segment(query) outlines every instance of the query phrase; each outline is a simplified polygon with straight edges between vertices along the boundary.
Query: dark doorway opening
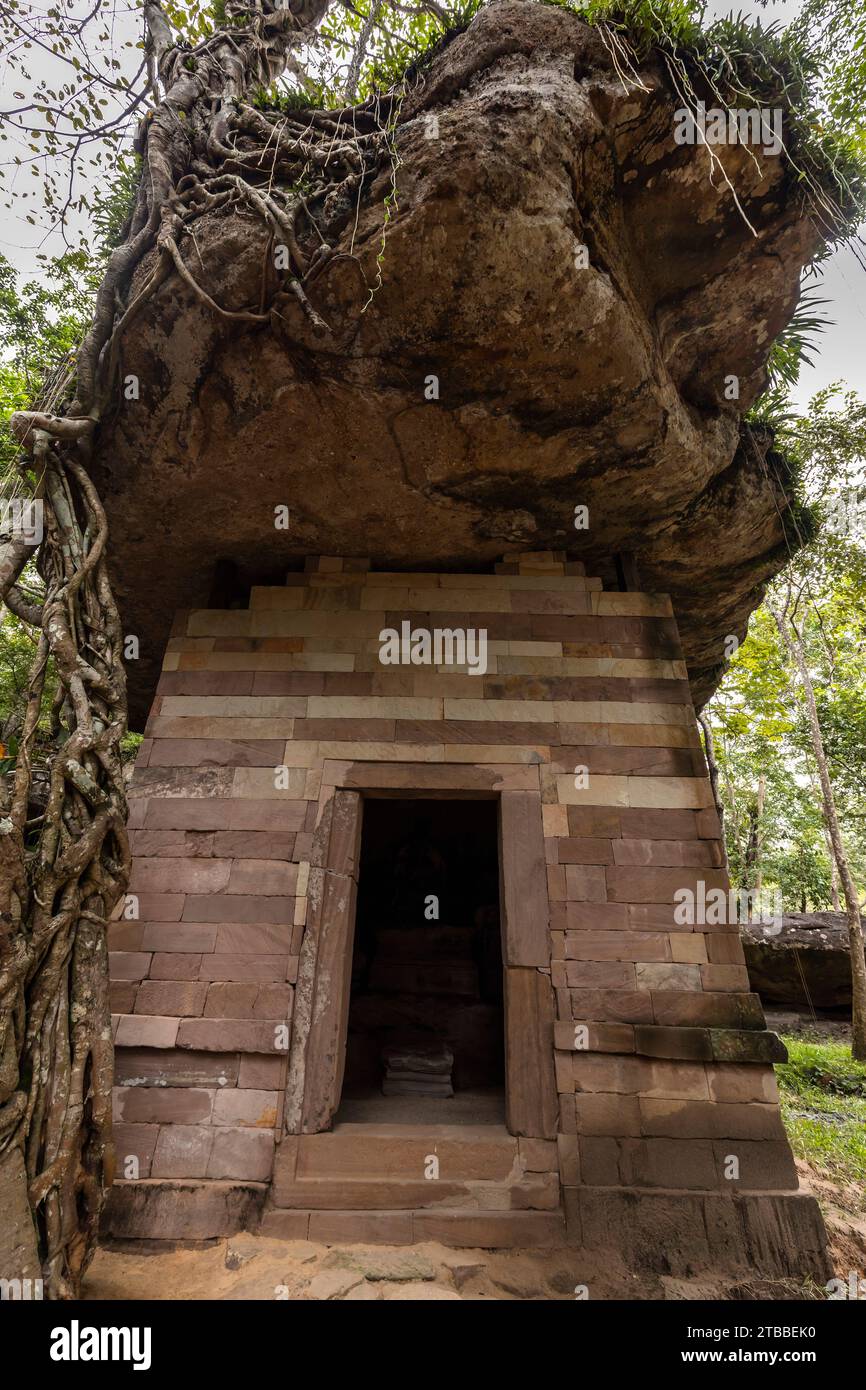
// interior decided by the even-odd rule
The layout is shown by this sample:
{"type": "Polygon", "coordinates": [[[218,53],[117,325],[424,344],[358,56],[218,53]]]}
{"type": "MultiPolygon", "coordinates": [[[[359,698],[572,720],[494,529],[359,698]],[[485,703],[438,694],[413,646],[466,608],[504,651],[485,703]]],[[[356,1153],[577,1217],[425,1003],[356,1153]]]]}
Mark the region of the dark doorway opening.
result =
{"type": "Polygon", "coordinates": [[[500,923],[497,802],[491,800],[365,799],[364,807],[345,1072],[338,1120],[401,1123],[502,1123],[504,1115],[504,1073],[503,972],[500,923]]]}

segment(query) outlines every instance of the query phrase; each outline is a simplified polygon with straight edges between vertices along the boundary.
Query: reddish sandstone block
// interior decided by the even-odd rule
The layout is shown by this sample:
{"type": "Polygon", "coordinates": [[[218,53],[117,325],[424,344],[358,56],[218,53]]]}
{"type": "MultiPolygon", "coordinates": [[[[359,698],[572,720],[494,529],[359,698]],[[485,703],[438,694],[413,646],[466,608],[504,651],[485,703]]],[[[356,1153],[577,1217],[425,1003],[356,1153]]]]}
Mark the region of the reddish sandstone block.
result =
{"type": "Polygon", "coordinates": [[[110,975],[113,980],[139,981],[147,977],[151,958],[150,953],[142,952],[110,951],[109,956],[110,975]]]}
{"type": "Polygon", "coordinates": [[[731,1139],[715,1142],[713,1146],[719,1178],[719,1184],[723,1189],[739,1187],[745,1190],[797,1190],[798,1178],[793,1156],[789,1143],[783,1134],[779,1141],[731,1139]],[[739,1162],[739,1177],[735,1180],[726,1180],[724,1171],[732,1171],[729,1161],[732,1156],[739,1162]]]}
{"type": "Polygon", "coordinates": [[[159,858],[151,859],[134,859],[130,881],[130,889],[134,892],[173,892],[199,894],[223,891],[228,884],[232,864],[230,860],[174,859],[159,858]]]}
{"type": "Polygon", "coordinates": [[[703,1065],[676,1061],[657,1061],[629,1055],[580,1053],[574,1055],[574,1069],[575,1087],[576,1091],[607,1092],[668,1098],[709,1100],[708,1083],[703,1065]]]}
{"type": "Polygon", "coordinates": [[[600,807],[569,805],[567,809],[569,831],[571,836],[581,839],[592,838],[600,838],[605,840],[620,837],[620,820],[624,812],[620,809],[600,807]]]}
{"type": "Polygon", "coordinates": [[[179,922],[186,900],[181,892],[138,892],[135,896],[138,901],[138,922],[179,922]]]}
{"type": "Polygon", "coordinates": [[[631,903],[673,903],[677,892],[687,889],[695,894],[698,876],[703,879],[707,891],[717,887],[727,892],[728,882],[725,871],[709,869],[698,875],[693,868],[671,869],[614,866],[606,869],[607,890],[610,900],[631,903]]]}
{"type": "Polygon", "coordinates": [[[215,1093],[209,1090],[187,1087],[164,1088],[157,1087],[122,1087],[116,1089],[119,1117],[126,1122],[161,1125],[178,1124],[206,1124],[210,1122],[215,1093]]]}
{"type": "Polygon", "coordinates": [[[778,1103],[778,1088],[772,1067],[747,1065],[724,1064],[716,1066],[707,1065],[706,1069],[710,1098],[715,1101],[736,1104],[753,1102],[778,1103]]]}
{"type": "Polygon", "coordinates": [[[190,953],[155,953],[152,958],[149,976],[151,980],[198,980],[200,975],[202,955],[190,953]]]}
{"type": "Polygon", "coordinates": [[[713,1190],[719,1186],[719,1172],[712,1143],[704,1140],[670,1140],[662,1138],[646,1138],[639,1140],[623,1140],[620,1157],[620,1170],[623,1182],[627,1185],[651,1187],[713,1190]]]}
{"type": "Polygon", "coordinates": [[[266,1181],[270,1178],[273,1161],[274,1140],[272,1131],[252,1128],[215,1127],[212,1132],[213,1143],[207,1168],[207,1177],[215,1179],[241,1178],[251,1181],[266,1181]]]}
{"type": "Polygon", "coordinates": [[[750,994],[724,993],[672,992],[650,991],[655,1023],[670,1025],[705,1026],[723,1028],[747,1028],[764,1029],[763,1010],[757,995],[750,994]]]}
{"type": "Polygon", "coordinates": [[[630,962],[608,961],[599,962],[582,960],[578,961],[568,960],[565,966],[565,984],[572,989],[633,990],[636,986],[635,966],[630,962]]]}
{"type": "Polygon", "coordinates": [[[621,866],[664,867],[690,866],[695,867],[720,867],[720,857],[717,845],[709,841],[687,840],[622,839],[614,843],[613,850],[616,864],[621,866]]]}
{"type": "Polygon", "coordinates": [[[170,1048],[175,1046],[180,1021],[176,1018],[147,1016],[143,1015],[124,1015],[120,1017],[115,1038],[115,1047],[160,1048],[170,1048]]]}
{"type": "Polygon", "coordinates": [[[153,1157],[151,1172],[152,1178],[193,1178],[206,1176],[211,1149],[214,1141],[215,1130],[209,1126],[168,1124],[160,1129],[153,1157]]]}
{"type": "Polygon", "coordinates": [[[601,1093],[580,1093],[575,1096],[575,1111],[578,1134],[593,1136],[639,1136],[641,1132],[641,1118],[638,1097],[601,1093]]]}
{"type": "Polygon", "coordinates": [[[586,1051],[597,1052],[634,1053],[635,1049],[634,1037],[635,1031],[634,1026],[620,1023],[606,1023],[581,1020],[572,1022],[558,1022],[554,1024],[555,1046],[580,1053],[586,1051]]]}
{"type": "Polygon", "coordinates": [[[167,1050],[163,1051],[147,1048],[119,1048],[115,1058],[115,1081],[117,1085],[141,1086],[222,1088],[238,1084],[239,1060],[237,1054],[167,1050]]]}
{"type": "Polygon", "coordinates": [[[721,1104],[713,1102],[685,1101],[640,1097],[641,1131],[648,1136],[677,1138],[740,1139],[785,1142],[785,1132],[778,1107],[770,1104],[721,1104]]]}
{"type": "Polygon", "coordinates": [[[113,1136],[115,1148],[115,1158],[118,1177],[127,1178],[146,1178],[151,1176],[151,1167],[153,1155],[159,1132],[157,1124],[132,1124],[114,1121],[113,1136]],[[130,1164],[131,1159],[135,1168],[130,1164]]]}
{"type": "Polygon", "coordinates": [[[108,930],[108,944],[110,952],[138,952],[142,950],[143,930],[143,924],[139,921],[114,920],[109,923],[108,930]]]}
{"type": "Polygon", "coordinates": [[[565,867],[566,899],[570,901],[604,903],[607,899],[604,868],[594,865],[567,863],[565,867]]]}
{"type": "Polygon", "coordinates": [[[750,982],[745,965],[727,964],[707,964],[700,967],[702,986],[706,991],[748,991],[750,982]]]}
{"type": "Polygon", "coordinates": [[[288,954],[274,955],[242,954],[223,953],[203,957],[200,969],[200,979],[205,980],[237,981],[282,982],[286,981],[289,959],[288,954]]]}
{"type": "Polygon", "coordinates": [[[275,896],[258,897],[238,894],[233,896],[224,894],[213,896],[190,896],[186,900],[183,912],[183,921],[199,923],[279,925],[293,921],[295,899],[291,897],[275,896]]]}
{"type": "Polygon", "coordinates": [[[570,993],[572,1015],[577,1019],[633,1023],[653,1023],[652,996],[643,991],[628,991],[572,989],[570,993]]]}
{"type": "Polygon", "coordinates": [[[249,860],[237,860],[232,864],[227,888],[228,894],[247,894],[262,895],[293,894],[297,883],[298,869],[297,864],[264,859],[253,859],[249,860]]]}
{"type": "Polygon", "coordinates": [[[220,982],[208,985],[204,1016],[222,1018],[249,1018],[253,1017],[256,998],[260,988],[256,982],[236,982],[226,983],[220,982]]]}
{"type": "Polygon", "coordinates": [[[134,1005],[138,988],[138,982],[122,980],[118,981],[111,981],[109,989],[110,1008],[111,1014],[130,1014],[134,1012],[134,1005]]]}
{"type": "Polygon", "coordinates": [[[284,1069],[287,1054],[283,1052],[273,1056],[255,1055],[246,1055],[241,1057],[237,1084],[240,1089],[248,1088],[271,1091],[282,1091],[284,1084],[284,1069]]]}
{"type": "Polygon", "coordinates": [[[246,1126],[273,1130],[276,1124],[278,1095],[277,1090],[267,1090],[233,1088],[215,1095],[213,1110],[213,1125],[246,1126]]]}
{"type": "Polygon", "coordinates": [[[274,983],[270,983],[259,986],[256,998],[254,1014],[256,1018],[269,1020],[278,1019],[287,1019],[291,1017],[294,990],[290,984],[274,983]]]}
{"type": "Polygon", "coordinates": [[[211,855],[213,848],[213,834],[209,832],[188,831],[179,829],[155,830],[142,829],[130,832],[130,848],[134,856],[148,858],[166,857],[173,858],[207,857],[211,855]]]}
{"type": "Polygon", "coordinates": [[[249,955],[253,954],[272,955],[283,955],[289,952],[291,934],[289,923],[278,925],[233,924],[216,927],[215,954],[249,955]]]}
{"type": "Polygon", "coordinates": [[[275,767],[281,764],[285,743],[278,739],[259,739],[239,740],[212,738],[160,738],[155,740],[148,767],[181,767],[200,768],[204,766],[213,766],[225,768],[246,767],[275,767]]]}
{"type": "Polygon", "coordinates": [[[173,953],[200,954],[213,952],[216,943],[217,927],[205,925],[190,925],[183,923],[150,923],[144,926],[142,939],[145,949],[165,953],[173,953]]]}
{"type": "Polygon", "coordinates": [[[669,937],[663,934],[622,931],[599,931],[586,930],[579,932],[566,932],[566,958],[570,960],[621,960],[637,962],[657,961],[666,962],[670,955],[669,937]]]}
{"type": "MultiPolygon", "coordinates": [[[[157,695],[219,696],[248,695],[253,692],[253,671],[183,671],[162,673],[157,688],[157,695]]],[[[283,693],[281,692],[261,692],[265,693],[283,693]]]]}
{"type": "Polygon", "coordinates": [[[222,857],[249,860],[292,860],[296,835],[292,833],[278,833],[266,831],[223,830],[215,833],[213,837],[213,855],[218,858],[222,857]]]}
{"type": "Polygon", "coordinates": [[[623,838],[637,839],[692,840],[698,838],[697,816],[705,813],[686,809],[676,809],[654,810],[642,808],[628,808],[620,811],[623,838]]]}
{"type": "Polygon", "coordinates": [[[203,1012],[207,989],[206,984],[189,981],[155,980],[150,979],[143,982],[138,991],[135,1010],[137,1014],[166,1015],[175,1017],[198,1016],[203,1012]]]}
{"type": "Polygon", "coordinates": [[[705,942],[708,961],[713,964],[728,965],[742,965],[744,961],[743,947],[737,930],[733,929],[726,933],[715,932],[709,933],[703,938],[705,942]]]}
{"type": "Polygon", "coordinates": [[[564,928],[579,935],[586,931],[615,931],[627,929],[629,924],[627,906],[623,904],[585,902],[565,904],[564,928]]]}
{"type": "Polygon", "coordinates": [[[283,1025],[282,1021],[271,1022],[250,1020],[202,1018],[181,1020],[177,1032],[177,1047],[203,1051],[229,1051],[256,1052],[270,1054],[276,1052],[277,1029],[283,1025]]]}
{"type": "Polygon", "coordinates": [[[611,840],[596,838],[586,838],[564,837],[555,841],[558,852],[558,862],[562,864],[591,865],[605,865],[614,863],[614,855],[611,840]]]}

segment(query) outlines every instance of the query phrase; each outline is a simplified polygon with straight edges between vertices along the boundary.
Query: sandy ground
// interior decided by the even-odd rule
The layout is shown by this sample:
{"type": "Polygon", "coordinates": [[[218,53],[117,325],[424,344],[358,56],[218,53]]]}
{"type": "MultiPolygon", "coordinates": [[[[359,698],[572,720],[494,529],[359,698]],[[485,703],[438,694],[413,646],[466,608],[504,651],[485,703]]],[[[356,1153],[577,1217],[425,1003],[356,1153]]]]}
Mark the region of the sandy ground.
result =
{"type": "MultiPolygon", "coordinates": [[[[111,1300],[288,1300],[405,1301],[492,1300],[553,1301],[588,1297],[592,1300],[688,1300],[704,1298],[782,1300],[821,1296],[818,1292],[782,1282],[755,1281],[735,1284],[711,1272],[696,1279],[636,1276],[610,1256],[589,1257],[572,1249],[514,1251],[454,1250],[432,1242],[413,1246],[328,1246],[304,1241],[283,1241],[242,1233],[228,1239],[151,1253],[144,1245],[100,1249],[85,1280],[84,1298],[111,1300]]],[[[866,1216],[857,1209],[858,1195],[832,1186],[799,1164],[802,1185],[812,1190],[822,1204],[837,1274],[846,1279],[850,1270],[866,1272],[866,1216]]]]}

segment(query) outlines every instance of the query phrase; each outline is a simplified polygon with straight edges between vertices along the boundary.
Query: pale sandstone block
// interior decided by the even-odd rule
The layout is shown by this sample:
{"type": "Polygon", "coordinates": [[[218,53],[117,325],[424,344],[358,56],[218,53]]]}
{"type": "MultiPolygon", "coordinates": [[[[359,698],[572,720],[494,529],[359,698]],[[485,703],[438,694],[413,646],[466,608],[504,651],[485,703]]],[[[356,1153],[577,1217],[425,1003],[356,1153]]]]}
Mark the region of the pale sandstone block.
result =
{"type": "Polygon", "coordinates": [[[605,700],[596,702],[568,701],[553,701],[552,705],[556,720],[577,723],[679,725],[693,727],[695,722],[694,712],[691,705],[665,704],[636,702],[632,703],[605,700]]]}
{"type": "Polygon", "coordinates": [[[625,616],[668,617],[673,616],[671,601],[667,595],[635,593],[630,592],[596,592],[591,595],[591,611],[602,616],[625,616]]]}
{"type": "MultiPolygon", "coordinates": [[[[511,594],[507,591],[486,591],[481,599],[477,591],[467,588],[408,589],[408,608],[413,611],[458,613],[465,611],[470,614],[480,612],[512,612],[511,594]]],[[[394,603],[391,610],[399,610],[400,604],[394,603]]]]}
{"type": "Polygon", "coordinates": [[[290,739],[285,746],[282,757],[282,763],[285,767],[310,769],[322,766],[323,756],[320,743],[305,741],[297,741],[290,739]]]}
{"type": "Polygon", "coordinates": [[[566,805],[544,804],[542,808],[543,834],[547,837],[569,837],[569,832],[567,809],[566,805]]]}
{"type": "Polygon", "coordinates": [[[587,787],[576,787],[574,773],[556,776],[558,800],[563,807],[570,805],[628,806],[628,783],[630,779],[623,776],[590,774],[587,787]]]}
{"type": "Polygon", "coordinates": [[[173,672],[179,670],[180,658],[180,653],[167,651],[164,655],[161,669],[166,672],[173,672]]]}
{"type": "Polygon", "coordinates": [[[231,792],[231,798],[244,798],[268,800],[303,800],[307,771],[303,768],[290,768],[283,775],[279,789],[275,784],[275,771],[270,768],[235,768],[231,792]]]}
{"type": "Polygon", "coordinates": [[[383,594],[382,589],[367,589],[361,593],[360,606],[362,611],[375,611],[383,614],[385,601],[391,611],[400,611],[407,610],[414,606],[410,602],[408,583],[400,586],[388,586],[386,598],[383,594]]]}
{"type": "Polygon", "coordinates": [[[676,962],[702,964],[707,962],[707,949],[705,939],[702,935],[681,933],[670,933],[670,946],[672,959],[676,962]]]}
{"type": "Polygon", "coordinates": [[[195,717],[176,717],[159,715],[151,718],[148,727],[149,735],[155,738],[182,739],[219,739],[240,740],[263,739],[286,739],[291,737],[293,722],[292,718],[226,718],[209,716],[195,717]]]}
{"type": "MultiPolygon", "coordinates": [[[[211,671],[352,671],[354,667],[354,656],[350,653],[342,654],[334,643],[329,650],[308,650],[289,653],[279,652],[214,652],[204,657],[196,666],[182,669],[201,669],[211,671]]],[[[180,669],[178,665],[169,669],[180,669]]]]}
{"type": "Polygon", "coordinates": [[[189,636],[226,637],[249,636],[252,630],[252,618],[249,610],[198,610],[190,613],[186,631],[189,636]]]}
{"type": "Polygon", "coordinates": [[[505,643],[505,654],[512,657],[553,658],[562,657],[562,643],[551,641],[534,641],[528,640],[522,641],[515,640],[505,643]]]}
{"type": "MultiPolygon", "coordinates": [[[[345,742],[323,741],[318,745],[319,755],[323,760],[363,761],[430,762],[455,761],[447,756],[443,745],[372,742],[345,742]]],[[[461,760],[473,762],[478,761],[475,757],[461,760]]],[[[506,761],[500,755],[494,761],[506,761]]],[[[503,750],[498,748],[498,754],[502,754],[503,750]]]]}
{"type": "MultiPolygon", "coordinates": [[[[403,587],[424,588],[437,588],[443,576],[435,572],[387,572],[369,571],[366,576],[366,587],[370,589],[381,588],[390,589],[403,587]]],[[[387,608],[393,608],[388,595],[387,608]]]]}
{"type": "Polygon", "coordinates": [[[159,716],[176,718],[205,717],[216,719],[290,719],[306,716],[307,697],[255,696],[163,696],[159,716]]]}
{"type": "MultiPolygon", "coordinates": [[[[464,744],[462,745],[446,745],[439,751],[439,758],[446,763],[468,763],[473,764],[492,763],[517,763],[531,765],[543,764],[549,760],[551,751],[549,747],[535,746],[482,744],[476,745],[464,744]]],[[[406,745],[393,745],[397,750],[402,749],[406,745]]]]}
{"type": "Polygon", "coordinates": [[[250,613],[249,636],[266,638],[287,637],[315,637],[321,639],[348,638],[357,641],[361,639],[370,640],[377,636],[384,624],[385,612],[362,612],[358,610],[343,612],[332,612],[316,610],[300,610],[296,612],[275,611],[250,613]]]}
{"type": "MultiPolygon", "coordinates": [[[[689,727],[677,724],[612,724],[607,726],[608,743],[615,746],[636,747],[687,747],[695,745],[695,735],[689,727]]],[[[563,737],[567,736],[563,730],[563,737]]]]}
{"type": "Polygon", "coordinates": [[[700,974],[700,966],[695,964],[655,963],[638,962],[636,966],[636,980],[638,988],[671,991],[702,991],[702,984],[700,974]]]}
{"type": "Polygon", "coordinates": [[[166,651],[210,651],[214,649],[215,638],[171,637],[166,646],[166,651]]]}
{"type": "Polygon", "coordinates": [[[542,701],[449,699],[444,700],[444,719],[449,720],[491,721],[506,722],[535,722],[554,723],[557,719],[554,703],[542,701]]]}
{"type": "Polygon", "coordinates": [[[249,605],[250,610],[296,610],[302,608],[305,591],[303,586],[281,588],[268,586],[253,586],[251,590],[249,605]]]}
{"type": "Polygon", "coordinates": [[[388,697],[311,696],[308,700],[307,717],[311,719],[337,719],[341,718],[360,719],[402,719],[428,721],[441,719],[443,701],[439,699],[388,697]]]}
{"type": "Polygon", "coordinates": [[[669,809],[700,809],[712,804],[712,796],[709,780],[704,778],[654,777],[628,777],[628,806],[636,808],[669,809]]]}

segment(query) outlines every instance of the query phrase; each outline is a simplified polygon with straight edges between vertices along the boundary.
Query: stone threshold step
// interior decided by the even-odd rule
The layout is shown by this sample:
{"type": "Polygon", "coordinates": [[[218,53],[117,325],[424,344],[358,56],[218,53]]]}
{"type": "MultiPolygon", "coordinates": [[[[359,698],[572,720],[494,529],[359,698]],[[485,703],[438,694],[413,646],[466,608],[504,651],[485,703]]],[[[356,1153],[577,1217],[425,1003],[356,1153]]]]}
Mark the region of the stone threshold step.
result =
{"type": "MultiPolygon", "coordinates": [[[[520,1142],[503,1128],[491,1126],[375,1126],[364,1124],[339,1124],[331,1132],[285,1138],[277,1151],[277,1169],[281,1179],[340,1178],[356,1177],[404,1180],[426,1180],[433,1159],[438,1165],[440,1179],[450,1181],[501,1181],[519,1178],[526,1169],[528,1154],[521,1163],[520,1142]]],[[[551,1143],[548,1161],[551,1172],[556,1168],[555,1146],[551,1143]]],[[[530,1160],[537,1171],[538,1154],[533,1152],[530,1160]]]]}
{"type": "Polygon", "coordinates": [[[447,1207],[464,1208],[470,1211],[549,1210],[560,1205],[559,1180],[554,1174],[532,1174],[509,1183],[474,1181],[448,1181],[443,1179],[415,1180],[384,1178],[377,1172],[349,1178],[308,1178],[292,1181],[275,1178],[272,1189],[274,1207],[324,1210],[355,1209],[379,1210],[447,1207]]]}
{"type": "Polygon", "coordinates": [[[352,1210],[331,1211],[270,1209],[264,1215],[258,1232],[263,1236],[280,1239],[307,1239],[327,1244],[412,1244],[433,1240],[450,1247],[495,1249],[554,1248],[566,1245],[565,1217],[560,1211],[479,1212],[470,1210],[441,1208],[437,1210],[384,1210],[375,1212],[352,1210]]]}

